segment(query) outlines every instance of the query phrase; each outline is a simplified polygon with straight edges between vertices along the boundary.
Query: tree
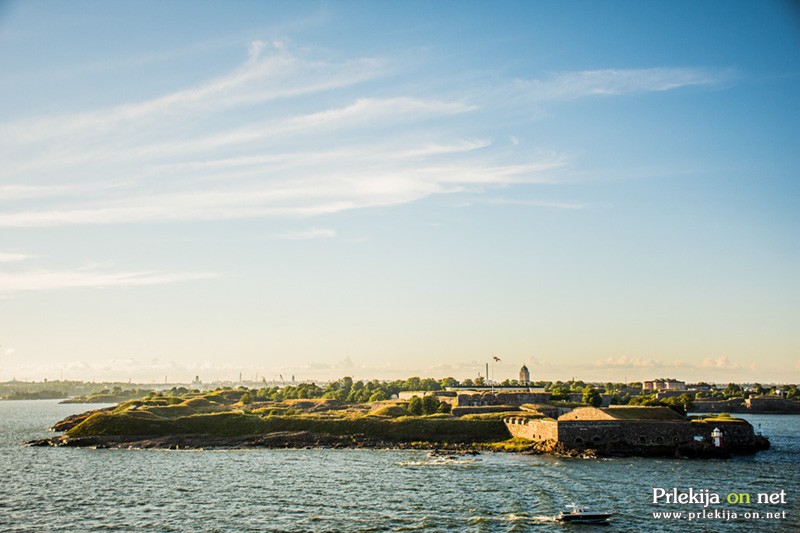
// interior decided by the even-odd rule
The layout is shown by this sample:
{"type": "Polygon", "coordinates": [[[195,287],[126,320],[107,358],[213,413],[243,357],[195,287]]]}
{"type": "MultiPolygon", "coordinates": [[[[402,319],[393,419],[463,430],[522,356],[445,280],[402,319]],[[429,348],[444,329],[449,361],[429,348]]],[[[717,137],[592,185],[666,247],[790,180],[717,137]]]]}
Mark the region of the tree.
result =
{"type": "Polygon", "coordinates": [[[422,390],[422,385],[421,380],[418,376],[414,376],[405,380],[404,385],[403,383],[404,390],[409,391],[415,391],[422,390]]]}
{"type": "Polygon", "coordinates": [[[584,390],[588,386],[585,382],[581,380],[576,380],[578,381],[573,381],[569,382],[570,384],[570,390],[573,392],[579,392],[584,390]]]}
{"type": "Polygon", "coordinates": [[[629,405],[654,406],[664,406],[665,404],[658,400],[652,395],[642,396],[637,396],[630,398],[629,405]]]}
{"type": "Polygon", "coordinates": [[[678,401],[680,402],[684,409],[685,413],[687,413],[693,409],[694,405],[694,399],[688,394],[683,394],[678,397],[678,401]]]}
{"type": "Polygon", "coordinates": [[[253,403],[253,399],[250,393],[251,392],[246,392],[241,396],[240,400],[242,404],[247,405],[251,404],[253,403]]]}
{"type": "Polygon", "coordinates": [[[385,392],[381,390],[378,390],[372,394],[369,398],[370,403],[371,402],[375,402],[382,401],[387,399],[385,392]]]}
{"type": "Polygon", "coordinates": [[[660,401],[661,404],[675,411],[679,414],[684,415],[693,407],[693,399],[687,394],[680,395],[682,396],[666,398],[660,401]]]}
{"type": "Polygon", "coordinates": [[[439,402],[438,398],[432,395],[425,395],[422,399],[422,412],[427,415],[436,413],[439,407],[439,402]]]}
{"type": "Polygon", "coordinates": [[[408,406],[408,410],[413,414],[418,416],[422,415],[423,411],[423,406],[422,401],[419,397],[415,395],[410,400],[408,406]]]}
{"type": "Polygon", "coordinates": [[[442,386],[437,380],[430,378],[426,378],[421,380],[420,384],[421,390],[430,391],[434,391],[441,390],[442,386]]]}
{"type": "Polygon", "coordinates": [[[590,405],[594,407],[599,407],[602,403],[602,398],[600,394],[597,390],[592,387],[586,387],[583,394],[582,401],[584,403],[590,405]]]}
{"type": "Polygon", "coordinates": [[[610,404],[615,405],[623,405],[627,404],[630,400],[630,396],[628,395],[623,395],[621,396],[617,394],[615,394],[611,396],[610,404]]]}
{"type": "Polygon", "coordinates": [[[786,394],[786,399],[793,400],[800,399],[800,391],[794,383],[785,388],[786,394]]]}
{"type": "Polygon", "coordinates": [[[742,393],[742,387],[737,384],[733,383],[729,383],[725,390],[725,396],[727,397],[740,396],[742,393]]]}
{"type": "Polygon", "coordinates": [[[550,391],[552,400],[568,400],[570,392],[568,388],[562,385],[560,386],[554,386],[550,391]]]}
{"type": "Polygon", "coordinates": [[[457,387],[459,382],[455,379],[451,377],[446,377],[441,380],[440,383],[442,389],[445,389],[449,387],[457,387]]]}

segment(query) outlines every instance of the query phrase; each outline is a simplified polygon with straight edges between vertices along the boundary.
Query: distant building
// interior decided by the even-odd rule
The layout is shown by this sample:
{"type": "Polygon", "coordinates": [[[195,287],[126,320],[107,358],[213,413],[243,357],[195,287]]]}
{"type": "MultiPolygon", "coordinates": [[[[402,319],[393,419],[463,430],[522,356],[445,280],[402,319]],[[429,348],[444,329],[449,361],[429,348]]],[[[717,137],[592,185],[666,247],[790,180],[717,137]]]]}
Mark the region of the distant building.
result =
{"type": "Polygon", "coordinates": [[[528,368],[524,365],[520,368],[519,375],[519,382],[522,384],[526,384],[531,381],[530,380],[530,374],[528,368]]]}
{"type": "Polygon", "coordinates": [[[686,386],[685,382],[677,380],[671,378],[667,379],[662,378],[643,382],[643,390],[651,390],[655,391],[666,390],[685,390],[686,386]]]}

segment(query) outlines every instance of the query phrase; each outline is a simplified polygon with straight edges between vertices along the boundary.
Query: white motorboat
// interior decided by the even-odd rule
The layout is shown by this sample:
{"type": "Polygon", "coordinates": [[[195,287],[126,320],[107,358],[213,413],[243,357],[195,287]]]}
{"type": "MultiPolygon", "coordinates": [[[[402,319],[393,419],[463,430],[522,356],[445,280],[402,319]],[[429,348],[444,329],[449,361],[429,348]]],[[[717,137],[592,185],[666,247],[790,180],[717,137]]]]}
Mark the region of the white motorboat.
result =
{"type": "Polygon", "coordinates": [[[596,524],[609,522],[613,513],[607,512],[596,512],[588,510],[587,508],[578,504],[571,504],[566,507],[572,511],[563,511],[556,516],[556,519],[563,522],[576,523],[592,523],[596,524]]]}

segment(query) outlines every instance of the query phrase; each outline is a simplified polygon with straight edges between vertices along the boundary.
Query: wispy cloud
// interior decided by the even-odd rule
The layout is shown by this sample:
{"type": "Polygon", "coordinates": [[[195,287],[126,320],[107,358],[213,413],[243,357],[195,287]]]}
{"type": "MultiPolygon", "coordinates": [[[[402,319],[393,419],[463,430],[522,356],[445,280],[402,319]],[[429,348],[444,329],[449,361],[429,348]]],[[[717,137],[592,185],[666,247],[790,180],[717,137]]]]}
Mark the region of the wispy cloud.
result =
{"type": "Polygon", "coordinates": [[[312,228],[310,229],[284,233],[276,235],[275,238],[282,240],[306,240],[322,238],[333,238],[338,234],[334,229],[320,228],[312,228]]]}
{"type": "Polygon", "coordinates": [[[219,379],[238,381],[239,372],[245,370],[250,378],[254,377],[254,373],[262,370],[257,367],[252,372],[248,366],[237,366],[231,363],[222,361],[196,361],[188,363],[179,363],[172,360],[156,357],[124,357],[89,361],[81,359],[58,362],[46,363],[25,359],[19,351],[11,360],[3,363],[3,376],[30,379],[55,378],[93,380],[124,381],[132,380],[136,383],[163,383],[165,375],[171,383],[189,383],[197,374],[206,382],[219,379]]]}
{"type": "MultiPolygon", "coordinates": [[[[246,60],[228,72],[192,86],[147,100],[84,112],[37,117],[0,124],[0,155],[4,162],[4,184],[0,186],[0,227],[8,228],[274,217],[308,217],[370,207],[401,205],[435,195],[469,192],[478,194],[515,184],[557,183],[571,159],[561,153],[533,150],[516,137],[499,145],[474,126],[465,127],[460,117],[491,113],[466,96],[376,92],[366,82],[386,75],[394,66],[385,58],[360,57],[336,61],[316,59],[281,42],[253,41],[246,60]]],[[[517,82],[514,91],[539,99],[567,99],[598,94],[621,94],[720,83],[727,73],[695,69],[655,68],[568,72],[546,79],[517,82]]],[[[588,206],[577,201],[518,201],[536,207],[582,209],[588,206]]]]}
{"type": "Polygon", "coordinates": [[[0,185],[0,201],[5,201],[65,197],[83,196],[101,193],[110,189],[124,187],[125,183],[73,183],[75,184],[53,185],[34,185],[22,184],[0,185]]]}
{"type": "Polygon", "coordinates": [[[31,258],[32,256],[22,253],[18,253],[0,252],[0,263],[7,262],[11,262],[22,261],[31,258]]]}
{"type": "Polygon", "coordinates": [[[742,369],[751,368],[753,369],[757,366],[753,363],[745,365],[740,363],[731,362],[727,356],[720,356],[715,358],[706,358],[696,367],[706,369],[729,370],[742,369]]]}
{"type": "Polygon", "coordinates": [[[145,101],[126,104],[107,109],[81,113],[21,120],[11,123],[0,136],[2,140],[28,143],[51,139],[63,139],[65,135],[77,136],[116,133],[121,129],[132,131],[146,126],[170,129],[188,117],[197,118],[231,108],[305,95],[352,85],[373,78],[381,72],[383,61],[373,58],[360,58],[338,63],[307,60],[289,52],[282,42],[251,44],[249,60],[228,73],[195,86],[145,101]]]}
{"type": "Polygon", "coordinates": [[[624,355],[614,357],[609,357],[595,363],[594,366],[599,367],[624,368],[645,368],[664,367],[665,363],[651,359],[636,357],[631,357],[624,355]]]}
{"type": "Polygon", "coordinates": [[[497,205],[514,205],[557,209],[578,210],[589,208],[590,204],[582,202],[556,201],[538,200],[528,200],[505,198],[488,198],[485,203],[497,205]]]}
{"type": "Polygon", "coordinates": [[[730,82],[735,77],[735,71],[727,69],[669,68],[659,68],[585,70],[560,73],[546,79],[526,80],[517,80],[517,87],[527,92],[528,96],[538,100],[566,100],[594,96],[606,96],[648,92],[660,92],[692,86],[712,86],[730,82]]]}
{"type": "Polygon", "coordinates": [[[724,356],[705,358],[699,361],[688,361],[681,359],[677,359],[670,361],[663,361],[649,358],[633,357],[625,355],[614,357],[609,357],[594,363],[593,366],[598,368],[643,369],[686,370],[731,370],[756,369],[755,363],[745,364],[731,362],[728,357],[724,356]]]}
{"type": "MultiPolygon", "coordinates": [[[[431,159],[444,152],[425,158],[425,166],[412,159],[388,158],[382,161],[372,155],[352,161],[334,151],[316,158],[311,169],[305,168],[306,160],[295,164],[282,163],[275,168],[273,162],[235,160],[225,171],[212,165],[200,183],[188,183],[184,190],[163,190],[156,194],[143,194],[136,188],[119,190],[100,199],[0,213],[0,227],[39,227],[81,224],[98,224],[182,220],[210,220],[281,216],[306,217],[368,207],[395,205],[415,201],[430,195],[468,190],[475,187],[502,186],[517,183],[544,183],[552,180],[547,173],[565,164],[560,158],[530,163],[502,165],[492,158],[477,157],[439,163],[431,159]],[[273,173],[277,175],[275,179],[265,180],[258,176],[273,173]]],[[[429,146],[421,146],[418,151],[434,153],[429,146]]]]}
{"type": "Polygon", "coordinates": [[[105,272],[77,269],[79,270],[35,270],[23,272],[0,272],[0,294],[24,291],[36,291],[75,288],[102,288],[158,285],[207,279],[218,277],[218,274],[198,272],[166,273],[151,271],[117,272],[105,272]]]}

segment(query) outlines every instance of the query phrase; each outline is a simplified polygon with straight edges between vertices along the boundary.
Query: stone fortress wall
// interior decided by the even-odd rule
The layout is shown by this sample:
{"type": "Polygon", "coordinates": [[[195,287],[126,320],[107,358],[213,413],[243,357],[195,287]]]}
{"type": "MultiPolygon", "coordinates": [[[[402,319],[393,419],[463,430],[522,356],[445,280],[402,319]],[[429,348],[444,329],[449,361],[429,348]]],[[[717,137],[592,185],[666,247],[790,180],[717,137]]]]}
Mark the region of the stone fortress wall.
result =
{"type": "Polygon", "coordinates": [[[457,406],[466,407],[500,405],[507,405],[518,406],[529,403],[533,404],[546,402],[550,400],[550,393],[546,392],[478,392],[467,391],[458,393],[456,402],[457,406]]]}
{"type": "Polygon", "coordinates": [[[559,444],[572,449],[595,449],[611,453],[653,453],[658,452],[667,453],[681,447],[709,446],[712,441],[711,433],[716,428],[722,430],[724,448],[731,452],[748,451],[757,445],[752,425],[744,421],[733,419],[728,421],[715,419],[709,421],[693,420],[674,414],[666,413],[665,408],[599,409],[590,407],[577,409],[556,419],[528,419],[517,417],[503,419],[512,436],[542,443],[559,444]],[[616,417],[615,410],[629,418],[616,417]]]}

